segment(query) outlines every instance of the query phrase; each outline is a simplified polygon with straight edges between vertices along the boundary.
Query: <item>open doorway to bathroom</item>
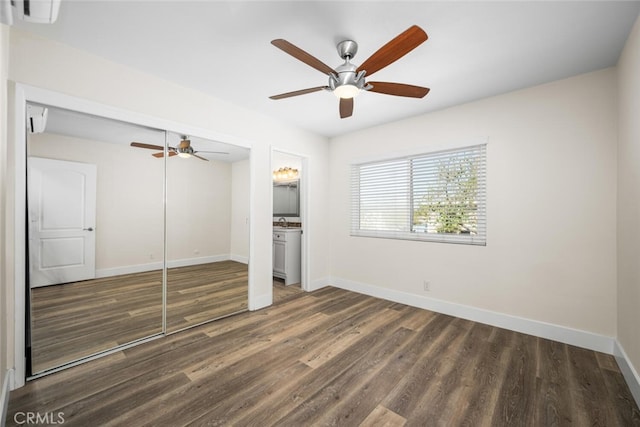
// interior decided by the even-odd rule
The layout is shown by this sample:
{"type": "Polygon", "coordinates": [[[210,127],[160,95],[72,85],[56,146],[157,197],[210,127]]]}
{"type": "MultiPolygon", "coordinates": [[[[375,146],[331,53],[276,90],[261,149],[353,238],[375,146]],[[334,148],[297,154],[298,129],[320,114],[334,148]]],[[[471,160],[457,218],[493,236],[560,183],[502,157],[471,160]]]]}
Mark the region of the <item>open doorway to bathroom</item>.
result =
{"type": "Polygon", "coordinates": [[[277,150],[273,150],[271,159],[273,187],[273,247],[272,254],[273,276],[273,299],[275,303],[306,289],[307,255],[306,205],[307,188],[306,158],[298,155],[277,150]]]}

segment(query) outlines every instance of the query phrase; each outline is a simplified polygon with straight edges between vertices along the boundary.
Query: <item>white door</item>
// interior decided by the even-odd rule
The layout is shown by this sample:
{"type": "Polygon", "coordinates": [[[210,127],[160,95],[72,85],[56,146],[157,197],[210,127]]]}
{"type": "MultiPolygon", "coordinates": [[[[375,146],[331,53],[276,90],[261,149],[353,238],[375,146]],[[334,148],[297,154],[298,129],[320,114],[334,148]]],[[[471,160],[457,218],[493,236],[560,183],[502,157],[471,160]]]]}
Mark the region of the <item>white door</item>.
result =
{"type": "Polygon", "coordinates": [[[29,275],[30,288],[77,281],[95,278],[95,230],[97,165],[33,157],[28,158],[28,169],[29,275]]]}

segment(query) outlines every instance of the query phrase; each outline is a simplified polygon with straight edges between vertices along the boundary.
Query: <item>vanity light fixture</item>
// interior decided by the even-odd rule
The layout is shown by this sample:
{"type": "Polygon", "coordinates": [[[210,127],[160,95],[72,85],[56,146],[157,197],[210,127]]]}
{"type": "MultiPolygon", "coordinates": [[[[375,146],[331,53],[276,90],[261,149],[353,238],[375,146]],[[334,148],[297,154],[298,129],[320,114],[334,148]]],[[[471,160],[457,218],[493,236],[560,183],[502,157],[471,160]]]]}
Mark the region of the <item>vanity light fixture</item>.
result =
{"type": "Polygon", "coordinates": [[[289,167],[283,167],[273,171],[273,181],[289,181],[297,179],[299,175],[298,169],[293,168],[289,167]]]}

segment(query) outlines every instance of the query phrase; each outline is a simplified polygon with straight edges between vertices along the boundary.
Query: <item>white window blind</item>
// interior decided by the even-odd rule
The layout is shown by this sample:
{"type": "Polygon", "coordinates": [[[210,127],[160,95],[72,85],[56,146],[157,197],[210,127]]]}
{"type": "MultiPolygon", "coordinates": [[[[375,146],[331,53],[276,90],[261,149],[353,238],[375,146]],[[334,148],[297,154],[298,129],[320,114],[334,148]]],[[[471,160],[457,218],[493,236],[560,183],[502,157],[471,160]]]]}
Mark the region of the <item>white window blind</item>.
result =
{"type": "Polygon", "coordinates": [[[486,245],[486,144],[456,149],[380,161],[352,165],[351,235],[358,236],[486,245]]]}

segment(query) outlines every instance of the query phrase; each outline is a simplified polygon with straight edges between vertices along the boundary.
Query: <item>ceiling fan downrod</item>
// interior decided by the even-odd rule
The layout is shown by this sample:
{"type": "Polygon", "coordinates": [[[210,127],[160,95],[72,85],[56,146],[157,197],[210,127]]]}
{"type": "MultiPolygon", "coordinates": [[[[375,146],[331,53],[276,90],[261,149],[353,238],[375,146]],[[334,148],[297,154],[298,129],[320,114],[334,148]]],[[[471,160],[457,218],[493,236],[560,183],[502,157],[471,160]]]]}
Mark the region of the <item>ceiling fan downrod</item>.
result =
{"type": "Polygon", "coordinates": [[[328,90],[333,91],[339,98],[351,98],[357,95],[360,90],[369,90],[373,86],[367,85],[364,77],[367,70],[357,71],[357,67],[349,61],[356,55],[358,47],[357,42],[350,40],[346,40],[341,42],[337,45],[337,49],[340,56],[345,62],[335,69],[337,75],[333,73],[329,74],[328,90]],[[342,90],[335,90],[342,87],[342,90]]]}

